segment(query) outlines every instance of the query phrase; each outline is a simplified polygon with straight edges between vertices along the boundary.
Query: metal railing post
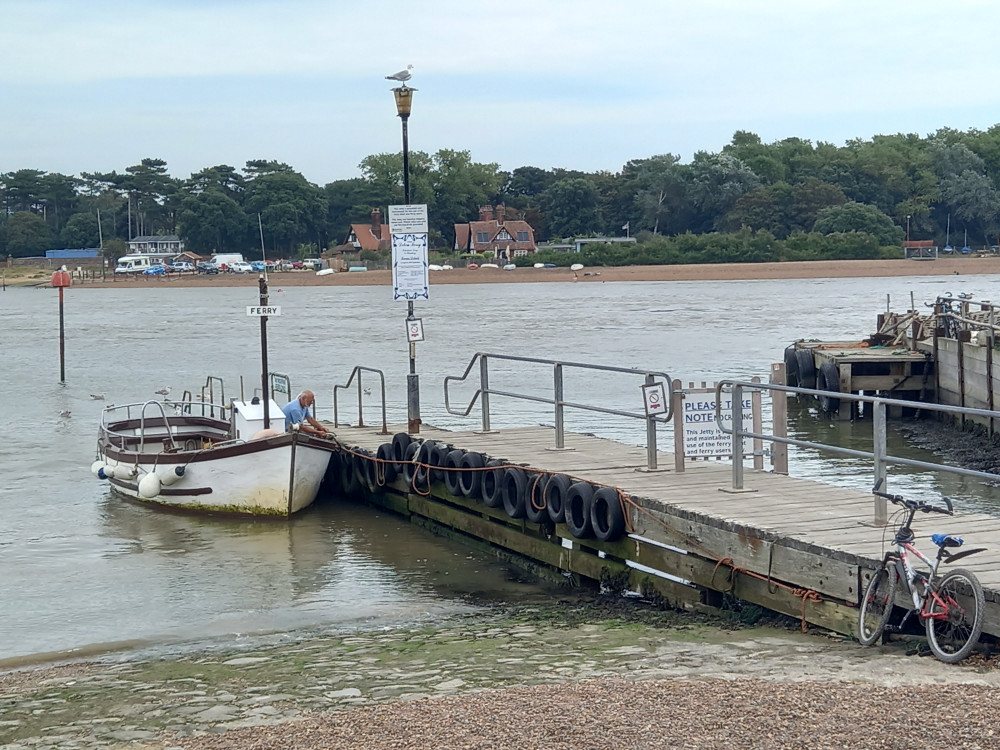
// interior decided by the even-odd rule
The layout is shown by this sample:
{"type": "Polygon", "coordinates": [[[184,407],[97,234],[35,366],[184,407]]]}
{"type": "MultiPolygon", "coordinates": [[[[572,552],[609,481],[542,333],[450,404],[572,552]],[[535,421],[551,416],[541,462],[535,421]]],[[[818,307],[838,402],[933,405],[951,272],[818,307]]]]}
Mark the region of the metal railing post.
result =
{"type": "MultiPolygon", "coordinates": [[[[873,405],[873,457],[875,485],[885,492],[887,444],[886,404],[880,400],[874,400],[873,405]]],[[[885,527],[888,521],[887,502],[885,498],[874,496],[874,524],[885,527]]]]}
{"type": "Polygon", "coordinates": [[[553,367],[554,406],[555,442],[556,449],[564,449],[565,445],[564,428],[564,409],[563,400],[564,396],[563,385],[563,371],[561,363],[555,363],[553,367]]]}
{"type": "Polygon", "coordinates": [[[482,428],[483,432],[490,432],[489,384],[488,363],[487,355],[483,354],[480,358],[480,387],[482,414],[482,428]]]}
{"type": "MultiPolygon", "coordinates": [[[[646,421],[647,462],[647,466],[650,471],[657,469],[657,444],[656,423],[652,415],[647,414],[646,421]]],[[[645,376],[645,385],[650,386],[654,384],[654,378],[652,374],[647,373],[645,376]]]]}
{"type": "Polygon", "coordinates": [[[742,396],[743,390],[741,385],[734,385],[731,398],[732,427],[733,431],[732,440],[732,461],[733,467],[732,472],[733,490],[743,490],[743,444],[742,396]]]}

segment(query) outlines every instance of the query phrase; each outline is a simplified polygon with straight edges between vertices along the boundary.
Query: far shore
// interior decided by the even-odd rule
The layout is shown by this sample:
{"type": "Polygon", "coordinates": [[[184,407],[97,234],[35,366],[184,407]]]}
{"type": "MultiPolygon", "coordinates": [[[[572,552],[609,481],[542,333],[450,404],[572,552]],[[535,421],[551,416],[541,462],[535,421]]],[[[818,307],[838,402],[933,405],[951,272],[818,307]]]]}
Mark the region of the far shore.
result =
{"type": "MultiPolygon", "coordinates": [[[[536,282],[589,283],[620,282],[646,282],[887,277],[1000,274],[1000,257],[953,257],[924,260],[901,259],[789,262],[591,267],[575,272],[567,268],[518,268],[512,271],[497,269],[456,269],[430,272],[431,285],[459,283],[468,284],[536,282]]],[[[170,286],[195,287],[256,286],[258,274],[184,274],[173,276],[144,276],[117,278],[109,275],[105,280],[74,280],[74,286],[89,288],[136,288],[170,286]]],[[[390,270],[372,270],[361,272],[339,272],[319,276],[311,271],[276,272],[269,275],[269,285],[276,287],[307,286],[387,286],[393,284],[390,270]]],[[[48,285],[48,272],[30,278],[7,278],[7,285],[48,285]]]]}

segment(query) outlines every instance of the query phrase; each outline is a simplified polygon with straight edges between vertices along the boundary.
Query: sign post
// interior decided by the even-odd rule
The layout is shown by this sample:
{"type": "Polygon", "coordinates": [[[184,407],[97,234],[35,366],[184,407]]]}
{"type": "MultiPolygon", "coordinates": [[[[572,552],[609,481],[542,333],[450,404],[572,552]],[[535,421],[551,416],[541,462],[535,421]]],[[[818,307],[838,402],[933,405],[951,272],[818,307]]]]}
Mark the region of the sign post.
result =
{"type": "Polygon", "coordinates": [[[429,299],[428,231],[427,205],[423,204],[388,206],[388,212],[392,251],[393,299],[407,301],[407,337],[409,344],[409,372],[407,379],[408,430],[409,434],[418,434],[420,427],[419,382],[415,364],[416,342],[424,340],[422,323],[414,314],[414,300],[419,299],[429,299]]]}

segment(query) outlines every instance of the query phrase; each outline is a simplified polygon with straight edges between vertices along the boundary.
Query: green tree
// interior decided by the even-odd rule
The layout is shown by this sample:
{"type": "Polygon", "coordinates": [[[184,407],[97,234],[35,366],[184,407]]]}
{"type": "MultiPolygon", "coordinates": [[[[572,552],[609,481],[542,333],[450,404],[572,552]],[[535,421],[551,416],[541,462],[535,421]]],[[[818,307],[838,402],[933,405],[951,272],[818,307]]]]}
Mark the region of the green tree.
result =
{"type": "Polygon", "coordinates": [[[900,244],[904,238],[902,230],[891,218],[874,206],[850,202],[843,205],[822,209],[812,230],[826,235],[836,233],[846,233],[853,232],[870,234],[884,245],[900,244]]]}
{"type": "Polygon", "coordinates": [[[246,188],[244,205],[247,216],[252,218],[260,214],[265,243],[271,248],[268,252],[269,257],[292,256],[296,247],[304,243],[314,242],[320,247],[325,246],[325,223],[327,208],[324,191],[310,183],[300,173],[281,170],[260,174],[249,181],[246,188]]]}
{"type": "Polygon", "coordinates": [[[47,250],[52,249],[52,234],[42,217],[29,211],[19,211],[8,218],[6,225],[6,236],[7,252],[14,257],[29,257],[40,256],[47,250]]]}
{"type": "Polygon", "coordinates": [[[185,196],[180,202],[178,213],[179,232],[189,250],[200,253],[237,251],[250,245],[248,217],[238,202],[221,187],[213,187],[185,196]]]}
{"type": "Polygon", "coordinates": [[[598,192],[591,182],[583,178],[566,178],[556,182],[548,189],[543,197],[548,226],[551,236],[565,238],[577,236],[585,236],[599,230],[603,223],[598,210],[598,192]]]}
{"type": "Polygon", "coordinates": [[[65,248],[95,248],[100,246],[100,237],[96,214],[84,213],[77,213],[69,218],[59,236],[60,244],[65,248]]]}

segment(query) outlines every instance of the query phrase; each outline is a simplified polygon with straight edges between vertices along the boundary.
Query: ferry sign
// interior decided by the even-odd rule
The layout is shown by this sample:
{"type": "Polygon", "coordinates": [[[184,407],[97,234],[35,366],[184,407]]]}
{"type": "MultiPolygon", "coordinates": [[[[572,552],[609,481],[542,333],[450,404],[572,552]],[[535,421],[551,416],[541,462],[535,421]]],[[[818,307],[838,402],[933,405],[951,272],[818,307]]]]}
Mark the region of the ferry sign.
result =
{"type": "Polygon", "coordinates": [[[256,317],[281,316],[281,306],[247,306],[246,311],[248,317],[256,317]]]}

